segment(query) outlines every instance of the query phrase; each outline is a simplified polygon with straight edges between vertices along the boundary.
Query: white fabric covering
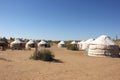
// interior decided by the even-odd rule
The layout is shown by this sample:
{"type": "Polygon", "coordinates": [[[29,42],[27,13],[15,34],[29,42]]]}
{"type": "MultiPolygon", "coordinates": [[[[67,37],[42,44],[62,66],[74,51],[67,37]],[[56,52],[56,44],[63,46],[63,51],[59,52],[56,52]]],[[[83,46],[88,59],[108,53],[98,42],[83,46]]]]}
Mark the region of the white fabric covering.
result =
{"type": "Polygon", "coordinates": [[[13,47],[15,44],[19,44],[24,43],[18,39],[15,39],[14,41],[10,43],[10,47],[13,47]]]}
{"type": "Polygon", "coordinates": [[[83,43],[84,45],[85,40],[81,40],[83,41],[78,42],[78,47],[80,51],[82,48],[83,43]]]}
{"type": "Polygon", "coordinates": [[[81,49],[84,50],[88,49],[90,44],[91,44],[92,40],[93,41],[95,40],[92,38],[89,39],[83,42],[82,43],[81,49]]]}
{"type": "Polygon", "coordinates": [[[26,43],[26,47],[27,49],[31,47],[29,46],[36,43],[32,40],[30,40],[26,43]]]}
{"type": "Polygon", "coordinates": [[[58,47],[64,47],[65,46],[65,42],[64,41],[60,41],[58,44],[58,47]]]}
{"type": "Polygon", "coordinates": [[[77,44],[76,41],[72,41],[71,44],[77,44]]]}
{"type": "Polygon", "coordinates": [[[109,55],[107,56],[111,55],[114,55],[119,54],[119,46],[112,40],[111,39],[109,36],[103,35],[99,37],[91,43],[89,47],[88,54],[90,56],[102,56],[109,55]]]}
{"type": "Polygon", "coordinates": [[[47,44],[45,41],[41,40],[38,44],[38,48],[39,47],[43,46],[47,44]]]}

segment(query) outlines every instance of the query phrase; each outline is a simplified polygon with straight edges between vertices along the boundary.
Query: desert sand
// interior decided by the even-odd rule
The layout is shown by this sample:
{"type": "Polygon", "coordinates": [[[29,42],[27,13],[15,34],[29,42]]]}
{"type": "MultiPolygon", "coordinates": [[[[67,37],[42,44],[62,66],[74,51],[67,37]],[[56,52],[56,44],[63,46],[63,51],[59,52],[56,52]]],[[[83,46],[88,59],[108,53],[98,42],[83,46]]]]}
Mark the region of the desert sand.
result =
{"type": "Polygon", "coordinates": [[[120,58],[101,57],[93,57],[87,56],[87,52],[85,51],[71,51],[64,48],[58,48],[55,46],[54,46],[49,49],[53,52],[54,56],[55,54],[55,59],[57,59],[60,61],[56,62],[48,62],[37,60],[38,61],[30,59],[29,59],[32,54],[33,54],[34,50],[33,48],[31,51],[27,50],[17,50],[11,51],[13,50],[0,51],[0,80],[120,80],[120,58]]]}

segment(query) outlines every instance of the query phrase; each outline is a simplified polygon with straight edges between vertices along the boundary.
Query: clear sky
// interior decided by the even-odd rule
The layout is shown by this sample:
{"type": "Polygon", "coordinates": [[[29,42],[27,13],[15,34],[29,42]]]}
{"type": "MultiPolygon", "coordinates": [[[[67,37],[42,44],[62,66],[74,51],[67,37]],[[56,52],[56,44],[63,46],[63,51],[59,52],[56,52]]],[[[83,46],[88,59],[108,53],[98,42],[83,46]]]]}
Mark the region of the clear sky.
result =
{"type": "Polygon", "coordinates": [[[19,38],[19,37],[32,39],[36,39],[65,40],[80,40],[92,38],[95,38],[103,34],[109,35],[110,37],[114,38],[117,33],[119,38],[120,36],[120,0],[0,0],[0,37],[12,37],[19,38]]]}

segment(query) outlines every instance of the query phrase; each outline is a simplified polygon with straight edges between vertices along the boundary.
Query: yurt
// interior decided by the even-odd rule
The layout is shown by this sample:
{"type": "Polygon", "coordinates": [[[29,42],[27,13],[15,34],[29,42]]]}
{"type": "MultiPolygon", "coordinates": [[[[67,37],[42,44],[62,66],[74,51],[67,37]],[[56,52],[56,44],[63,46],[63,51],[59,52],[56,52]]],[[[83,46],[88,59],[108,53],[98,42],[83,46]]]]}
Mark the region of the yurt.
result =
{"type": "Polygon", "coordinates": [[[88,54],[90,56],[108,56],[119,55],[119,46],[112,40],[111,39],[109,36],[103,35],[99,37],[91,43],[89,47],[88,54]]]}
{"type": "Polygon", "coordinates": [[[61,41],[58,43],[58,47],[65,47],[65,42],[63,41],[61,41]]]}
{"type": "Polygon", "coordinates": [[[47,47],[47,43],[45,41],[41,40],[38,44],[38,47],[47,47]]]}
{"type": "Polygon", "coordinates": [[[15,49],[25,49],[25,43],[19,40],[20,39],[15,39],[14,41],[10,43],[10,48],[15,49]]]}
{"type": "Polygon", "coordinates": [[[35,47],[35,42],[33,40],[29,40],[26,44],[25,48],[26,46],[26,49],[30,49],[35,47]]]}
{"type": "Polygon", "coordinates": [[[72,41],[71,44],[77,44],[77,42],[76,41],[72,41]]]}
{"type": "Polygon", "coordinates": [[[91,42],[95,40],[92,38],[91,38],[85,41],[81,42],[81,49],[83,50],[87,50],[91,42]]]}
{"type": "Polygon", "coordinates": [[[85,40],[81,40],[83,41],[78,42],[78,46],[79,50],[82,50],[82,45],[84,44],[85,40]]]}

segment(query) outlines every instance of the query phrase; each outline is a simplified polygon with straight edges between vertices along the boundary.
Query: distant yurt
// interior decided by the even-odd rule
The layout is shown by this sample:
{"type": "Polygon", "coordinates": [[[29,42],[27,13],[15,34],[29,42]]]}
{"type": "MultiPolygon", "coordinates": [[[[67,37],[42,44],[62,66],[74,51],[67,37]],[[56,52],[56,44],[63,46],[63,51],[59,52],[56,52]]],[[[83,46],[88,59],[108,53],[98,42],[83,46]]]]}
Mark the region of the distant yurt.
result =
{"type": "Polygon", "coordinates": [[[71,44],[77,44],[77,42],[76,41],[72,41],[71,44]]]}
{"type": "Polygon", "coordinates": [[[64,41],[60,41],[58,44],[58,47],[62,47],[60,48],[65,47],[65,42],[64,41]]]}
{"type": "Polygon", "coordinates": [[[88,54],[90,56],[110,56],[119,55],[119,46],[112,40],[111,39],[109,36],[103,35],[99,37],[91,43],[89,47],[88,54]]]}
{"type": "Polygon", "coordinates": [[[35,47],[35,42],[33,40],[29,40],[26,44],[25,48],[26,46],[26,49],[30,49],[35,47]]]}
{"type": "Polygon", "coordinates": [[[47,47],[47,43],[45,41],[41,40],[38,44],[38,47],[47,47]]]}
{"type": "Polygon", "coordinates": [[[14,41],[10,43],[10,48],[14,50],[15,49],[22,50],[20,49],[25,49],[25,43],[19,40],[20,39],[15,39],[14,41]]]}
{"type": "Polygon", "coordinates": [[[81,49],[83,50],[87,50],[91,42],[95,40],[92,38],[91,38],[87,40],[82,42],[81,45],[81,49]]]}
{"type": "Polygon", "coordinates": [[[85,40],[81,40],[83,41],[78,42],[78,49],[81,50],[82,50],[82,45],[84,44],[85,40]]]}

